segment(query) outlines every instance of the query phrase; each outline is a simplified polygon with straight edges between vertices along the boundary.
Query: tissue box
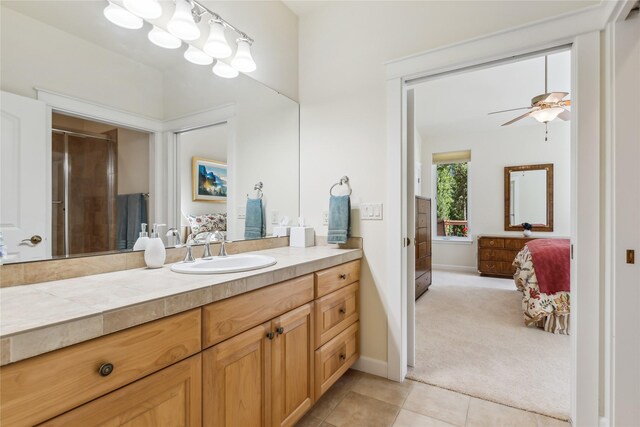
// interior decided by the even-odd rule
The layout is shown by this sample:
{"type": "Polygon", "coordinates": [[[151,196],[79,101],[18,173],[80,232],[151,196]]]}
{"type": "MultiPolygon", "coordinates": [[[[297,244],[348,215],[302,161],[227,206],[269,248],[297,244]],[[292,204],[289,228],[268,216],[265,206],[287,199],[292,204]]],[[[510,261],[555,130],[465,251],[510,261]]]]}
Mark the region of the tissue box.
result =
{"type": "Polygon", "coordinates": [[[290,247],[309,247],[315,245],[315,235],[313,227],[291,227],[290,232],[290,247]]]}
{"type": "Polygon", "coordinates": [[[289,226],[274,226],[273,229],[273,236],[280,237],[285,236],[289,236],[290,234],[291,227],[289,226]]]}

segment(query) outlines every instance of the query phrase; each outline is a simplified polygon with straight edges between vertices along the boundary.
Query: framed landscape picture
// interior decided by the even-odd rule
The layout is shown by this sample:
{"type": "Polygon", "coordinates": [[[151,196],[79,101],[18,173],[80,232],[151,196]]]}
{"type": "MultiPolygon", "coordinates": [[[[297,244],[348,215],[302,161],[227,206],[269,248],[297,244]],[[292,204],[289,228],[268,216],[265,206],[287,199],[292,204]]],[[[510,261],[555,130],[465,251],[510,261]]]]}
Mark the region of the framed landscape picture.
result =
{"type": "Polygon", "coordinates": [[[192,158],[192,177],[193,201],[206,201],[211,202],[226,203],[227,199],[227,164],[213,160],[196,157],[192,158]]]}

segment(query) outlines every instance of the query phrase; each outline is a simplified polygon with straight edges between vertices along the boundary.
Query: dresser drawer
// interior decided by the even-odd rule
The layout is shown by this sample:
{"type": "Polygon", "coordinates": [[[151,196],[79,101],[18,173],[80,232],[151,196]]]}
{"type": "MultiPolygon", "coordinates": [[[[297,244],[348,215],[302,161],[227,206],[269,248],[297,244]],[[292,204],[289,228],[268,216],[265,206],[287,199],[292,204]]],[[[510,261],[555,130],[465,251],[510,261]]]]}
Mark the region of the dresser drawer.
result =
{"type": "Polygon", "coordinates": [[[496,248],[504,248],[504,239],[500,238],[493,238],[483,237],[479,239],[478,243],[479,247],[496,248]]]}
{"type": "Polygon", "coordinates": [[[417,199],[416,202],[417,212],[420,213],[428,213],[429,200],[419,199],[417,199]]]}
{"type": "Polygon", "coordinates": [[[428,254],[427,248],[428,250],[427,243],[425,242],[422,243],[419,243],[416,247],[416,257],[418,258],[422,258],[427,256],[428,254]]]}
{"type": "Polygon", "coordinates": [[[315,349],[324,344],[337,335],[346,328],[358,320],[359,316],[359,282],[357,282],[316,300],[315,309],[315,349]]]}
{"type": "Polygon", "coordinates": [[[484,274],[503,275],[512,275],[515,271],[515,267],[512,266],[510,262],[490,261],[479,261],[479,271],[484,274]]]}
{"type": "Polygon", "coordinates": [[[45,354],[0,368],[0,380],[2,387],[0,392],[1,410],[0,425],[12,426],[33,425],[51,418],[197,353],[201,350],[201,327],[200,308],[186,312],[45,354]],[[107,363],[112,365],[111,371],[106,367],[107,363]]]}
{"type": "Polygon", "coordinates": [[[502,249],[492,249],[480,248],[478,258],[481,261],[491,261],[512,262],[515,257],[516,252],[514,253],[513,251],[502,249]]]}
{"type": "Polygon", "coordinates": [[[430,256],[419,259],[416,260],[415,274],[415,278],[423,274],[428,271],[431,271],[432,257],[431,258],[430,256]]]}
{"type": "Polygon", "coordinates": [[[359,322],[356,322],[315,352],[315,396],[316,400],[348,370],[359,357],[359,347],[358,340],[359,322]]]}
{"type": "Polygon", "coordinates": [[[269,286],[247,293],[212,303],[202,308],[202,322],[203,326],[202,333],[203,348],[209,347],[263,323],[293,309],[313,300],[313,276],[309,274],[295,279],[269,286]]]}
{"type": "Polygon", "coordinates": [[[416,226],[419,228],[426,228],[428,224],[428,219],[427,214],[419,213],[416,218],[416,226]]]}
{"type": "Polygon", "coordinates": [[[323,296],[334,291],[359,280],[360,272],[360,260],[356,260],[348,263],[343,264],[315,273],[315,294],[316,298],[323,296]]]}

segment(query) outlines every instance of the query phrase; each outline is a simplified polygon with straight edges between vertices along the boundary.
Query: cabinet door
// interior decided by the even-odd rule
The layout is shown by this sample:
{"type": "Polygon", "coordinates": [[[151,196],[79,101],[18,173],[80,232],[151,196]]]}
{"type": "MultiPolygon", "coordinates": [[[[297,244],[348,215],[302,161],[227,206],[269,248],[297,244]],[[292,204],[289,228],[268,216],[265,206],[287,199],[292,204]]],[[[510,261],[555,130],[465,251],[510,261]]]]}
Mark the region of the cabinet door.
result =
{"type": "Polygon", "coordinates": [[[272,379],[273,383],[272,392],[273,407],[272,414],[272,426],[293,426],[313,404],[313,352],[314,348],[313,323],[313,303],[309,303],[289,312],[273,320],[273,329],[276,333],[272,350],[272,379]]]}
{"type": "Polygon", "coordinates": [[[203,426],[228,427],[267,427],[271,416],[270,386],[271,362],[271,339],[266,337],[271,331],[271,322],[267,322],[220,343],[203,352],[203,426]]]}
{"type": "Polygon", "coordinates": [[[97,426],[113,426],[185,427],[201,425],[201,356],[198,354],[95,400],[41,424],[41,426],[76,426],[80,427],[97,426]]]}

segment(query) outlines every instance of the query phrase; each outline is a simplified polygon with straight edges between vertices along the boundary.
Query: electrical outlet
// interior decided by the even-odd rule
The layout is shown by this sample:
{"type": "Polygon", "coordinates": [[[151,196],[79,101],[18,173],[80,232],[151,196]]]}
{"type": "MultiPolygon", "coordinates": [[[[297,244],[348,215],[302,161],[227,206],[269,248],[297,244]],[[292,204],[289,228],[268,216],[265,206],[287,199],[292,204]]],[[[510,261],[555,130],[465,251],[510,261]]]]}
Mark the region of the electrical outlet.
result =
{"type": "Polygon", "coordinates": [[[328,225],[328,211],[322,211],[322,225],[328,225]]]}
{"type": "Polygon", "coordinates": [[[244,206],[238,206],[237,209],[237,218],[240,219],[245,219],[246,215],[246,207],[244,206]]]}
{"type": "Polygon", "coordinates": [[[279,212],[277,211],[271,211],[270,216],[270,220],[271,224],[279,224],[279,212]]]}

